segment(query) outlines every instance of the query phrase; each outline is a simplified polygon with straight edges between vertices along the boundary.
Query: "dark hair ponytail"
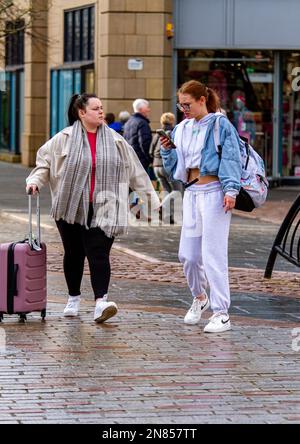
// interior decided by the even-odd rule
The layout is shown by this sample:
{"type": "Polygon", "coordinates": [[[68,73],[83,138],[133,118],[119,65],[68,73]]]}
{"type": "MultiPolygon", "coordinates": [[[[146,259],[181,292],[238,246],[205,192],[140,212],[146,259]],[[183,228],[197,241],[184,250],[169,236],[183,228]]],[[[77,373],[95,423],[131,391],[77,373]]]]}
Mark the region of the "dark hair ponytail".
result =
{"type": "Polygon", "coordinates": [[[78,112],[80,108],[81,109],[85,110],[88,103],[89,99],[94,98],[98,98],[97,95],[93,94],[84,93],[82,94],[76,94],[72,96],[69,103],[68,112],[68,118],[69,124],[70,126],[74,124],[79,118],[78,112]]]}
{"type": "Polygon", "coordinates": [[[194,99],[199,100],[201,96],[205,96],[207,109],[209,113],[214,113],[218,111],[220,107],[220,101],[219,97],[216,92],[212,89],[207,87],[202,83],[198,81],[194,80],[189,81],[184,83],[179,89],[177,94],[187,94],[191,95],[194,99]]]}

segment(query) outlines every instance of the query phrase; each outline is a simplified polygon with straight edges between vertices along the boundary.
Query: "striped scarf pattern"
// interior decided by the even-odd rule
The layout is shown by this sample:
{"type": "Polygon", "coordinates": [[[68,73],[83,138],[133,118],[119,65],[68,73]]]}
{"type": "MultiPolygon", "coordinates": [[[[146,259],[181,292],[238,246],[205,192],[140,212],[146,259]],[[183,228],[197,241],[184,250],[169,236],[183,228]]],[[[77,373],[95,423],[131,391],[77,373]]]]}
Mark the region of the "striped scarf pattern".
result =
{"type": "MultiPolygon", "coordinates": [[[[93,203],[94,212],[90,228],[100,227],[109,238],[126,232],[127,222],[127,200],[125,195],[120,195],[120,184],[126,184],[126,172],[111,131],[104,123],[97,129],[96,150],[96,176],[93,203]]],[[[69,152],[67,156],[57,198],[52,207],[51,213],[55,220],[63,219],[70,224],[78,223],[88,228],[87,224],[92,166],[91,152],[86,132],[79,120],[74,123],[71,138],[69,152]]]]}

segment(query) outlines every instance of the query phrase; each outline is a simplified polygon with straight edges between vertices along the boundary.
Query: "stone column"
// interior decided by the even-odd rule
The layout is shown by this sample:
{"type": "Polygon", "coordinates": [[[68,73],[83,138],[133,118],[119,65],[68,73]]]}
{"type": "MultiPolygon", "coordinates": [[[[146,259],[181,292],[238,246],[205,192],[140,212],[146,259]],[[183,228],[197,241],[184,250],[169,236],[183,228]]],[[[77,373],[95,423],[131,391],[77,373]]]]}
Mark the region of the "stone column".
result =
{"type": "Polygon", "coordinates": [[[102,100],[106,112],[112,112],[117,116],[120,111],[125,110],[132,112],[132,101],[137,98],[144,98],[150,101],[151,110],[151,125],[153,129],[160,126],[159,120],[162,113],[171,110],[172,78],[172,41],[167,39],[166,32],[166,24],[172,20],[172,0],[100,0],[98,14],[99,24],[99,48],[96,62],[97,90],[102,100]],[[128,70],[128,59],[140,59],[143,63],[143,69],[139,71],[128,70]]]}
{"type": "Polygon", "coordinates": [[[47,17],[46,4],[45,0],[36,0],[32,2],[34,11],[30,33],[25,35],[25,57],[24,72],[25,76],[24,109],[25,114],[24,123],[24,130],[21,147],[22,163],[27,166],[31,166],[35,164],[36,152],[39,147],[44,143],[47,138],[47,17]]]}

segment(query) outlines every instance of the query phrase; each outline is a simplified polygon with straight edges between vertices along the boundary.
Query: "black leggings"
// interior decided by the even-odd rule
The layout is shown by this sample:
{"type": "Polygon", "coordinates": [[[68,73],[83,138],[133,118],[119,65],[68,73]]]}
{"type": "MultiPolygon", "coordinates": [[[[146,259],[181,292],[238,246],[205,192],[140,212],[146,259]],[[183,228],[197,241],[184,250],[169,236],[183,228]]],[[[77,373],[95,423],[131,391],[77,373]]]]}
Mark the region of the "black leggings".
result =
{"type": "MultiPolygon", "coordinates": [[[[78,224],[69,224],[63,220],[56,221],[56,222],[64,247],[64,272],[70,296],[76,296],[81,294],[80,288],[84,269],[84,263],[86,256],[88,260],[91,278],[91,282],[94,293],[95,299],[103,297],[108,291],[111,273],[110,262],[109,257],[114,238],[108,238],[100,228],[89,228],[88,231],[85,227],[78,224]]],[[[88,221],[88,226],[90,224],[93,212],[92,206],[90,205],[88,221]]]]}

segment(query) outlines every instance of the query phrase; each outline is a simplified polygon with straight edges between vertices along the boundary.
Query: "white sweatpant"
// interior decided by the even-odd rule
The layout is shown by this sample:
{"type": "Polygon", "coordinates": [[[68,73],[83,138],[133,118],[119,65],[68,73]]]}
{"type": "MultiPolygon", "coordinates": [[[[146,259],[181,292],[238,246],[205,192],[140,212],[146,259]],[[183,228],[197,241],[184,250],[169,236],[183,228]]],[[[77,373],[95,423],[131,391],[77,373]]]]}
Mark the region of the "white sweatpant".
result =
{"type": "Polygon", "coordinates": [[[179,259],[183,266],[188,285],[194,297],[205,292],[208,284],[210,288],[210,299],[212,311],[215,313],[219,312],[227,313],[230,305],[230,296],[228,270],[228,241],[231,217],[231,211],[225,213],[223,206],[224,195],[219,182],[214,182],[203,185],[193,185],[185,191],[183,202],[183,220],[179,251],[179,259]]]}

